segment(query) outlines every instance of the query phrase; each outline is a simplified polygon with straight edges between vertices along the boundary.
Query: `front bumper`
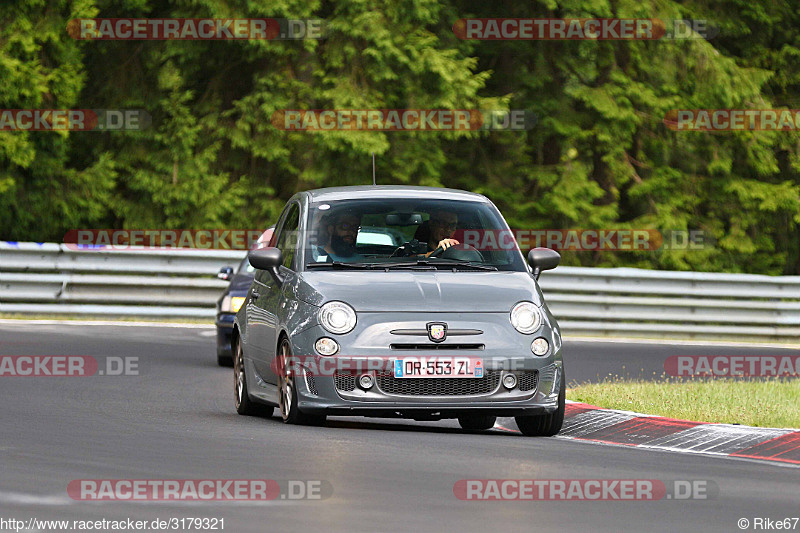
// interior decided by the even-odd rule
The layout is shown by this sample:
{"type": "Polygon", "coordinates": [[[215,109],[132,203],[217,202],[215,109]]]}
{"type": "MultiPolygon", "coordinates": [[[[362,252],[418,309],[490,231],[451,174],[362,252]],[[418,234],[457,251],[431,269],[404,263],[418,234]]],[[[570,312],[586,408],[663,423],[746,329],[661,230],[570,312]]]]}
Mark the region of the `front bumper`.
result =
{"type": "Polygon", "coordinates": [[[563,373],[560,336],[548,312],[544,326],[533,335],[518,334],[508,323],[507,315],[474,314],[462,313],[454,316],[438,312],[434,319],[428,314],[421,317],[400,317],[399,321],[384,323],[378,313],[361,313],[356,331],[344,336],[331,335],[317,325],[292,337],[293,354],[313,354],[301,357],[303,372],[297,372],[295,381],[301,410],[308,413],[341,416],[370,416],[427,419],[452,418],[468,412],[489,414],[497,416],[522,416],[556,412],[563,373]],[[493,384],[464,391],[463,386],[473,386],[477,378],[455,378],[454,389],[431,387],[432,382],[443,378],[411,378],[417,384],[399,389],[390,370],[393,360],[405,357],[478,357],[484,361],[485,378],[492,376],[493,384]],[[467,343],[483,348],[457,349],[441,349],[441,345],[429,351],[422,349],[412,350],[391,348],[403,344],[425,344],[428,339],[394,334],[390,330],[416,329],[430,320],[446,321],[453,328],[481,330],[481,334],[462,339],[453,338],[453,345],[467,343]],[[357,372],[339,372],[331,360],[338,357],[353,360],[380,360],[386,367],[383,371],[368,370],[370,365],[362,365],[357,372]],[[334,338],[341,345],[339,356],[323,357],[315,354],[313,344],[322,336],[334,338]],[[530,344],[536,337],[545,337],[550,342],[550,350],[545,356],[537,357],[530,352],[530,344]],[[358,387],[358,376],[371,372],[376,383],[368,390],[358,387]],[[517,374],[518,385],[510,390],[503,387],[502,378],[509,373],[517,374]],[[535,386],[521,387],[522,375],[535,376],[535,386]],[[342,387],[341,376],[349,374],[356,386],[342,387]]]}
{"type": "MultiPolygon", "coordinates": [[[[309,413],[344,416],[371,416],[417,418],[424,419],[453,418],[467,412],[479,412],[496,416],[519,416],[551,413],[558,409],[558,397],[563,377],[563,369],[560,361],[538,371],[539,377],[535,390],[522,392],[517,389],[508,390],[501,384],[489,394],[456,396],[446,395],[437,396],[399,395],[386,393],[377,382],[369,391],[356,386],[353,391],[345,392],[338,388],[335,377],[314,375],[309,373],[296,378],[300,410],[309,413]]],[[[423,378],[432,382],[438,378],[423,378]]]]}

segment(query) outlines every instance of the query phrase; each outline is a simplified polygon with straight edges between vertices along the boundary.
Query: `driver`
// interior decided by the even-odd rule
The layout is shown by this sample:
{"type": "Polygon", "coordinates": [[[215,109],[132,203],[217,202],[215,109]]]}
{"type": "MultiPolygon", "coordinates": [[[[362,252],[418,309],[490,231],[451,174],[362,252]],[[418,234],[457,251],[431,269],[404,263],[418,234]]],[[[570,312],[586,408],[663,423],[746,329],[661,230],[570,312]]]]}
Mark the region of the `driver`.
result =
{"type": "Polygon", "coordinates": [[[332,261],[355,262],[365,258],[360,254],[356,253],[356,241],[361,222],[361,215],[348,211],[343,211],[329,215],[328,220],[323,221],[329,240],[327,244],[315,248],[316,261],[321,262],[332,261]]]}
{"type": "Polygon", "coordinates": [[[458,218],[457,213],[443,210],[430,213],[429,228],[430,228],[427,245],[429,250],[424,257],[430,256],[432,252],[439,248],[441,248],[445,250],[451,246],[461,244],[458,240],[452,238],[458,226],[458,218]]]}

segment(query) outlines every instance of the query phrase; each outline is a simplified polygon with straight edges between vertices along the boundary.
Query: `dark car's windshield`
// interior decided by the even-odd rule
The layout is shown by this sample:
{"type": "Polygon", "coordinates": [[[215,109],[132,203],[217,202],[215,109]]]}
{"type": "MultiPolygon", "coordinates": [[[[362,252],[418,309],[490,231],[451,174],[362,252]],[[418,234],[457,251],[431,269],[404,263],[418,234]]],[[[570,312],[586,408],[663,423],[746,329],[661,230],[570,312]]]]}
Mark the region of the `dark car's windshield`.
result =
{"type": "Polygon", "coordinates": [[[247,274],[251,274],[255,272],[255,268],[250,264],[248,259],[246,256],[241,262],[238,267],[236,273],[243,275],[247,274]]]}
{"type": "Polygon", "coordinates": [[[377,268],[439,268],[525,271],[525,265],[522,256],[501,216],[491,204],[482,202],[430,199],[363,199],[319,202],[311,203],[304,238],[305,255],[307,268],[364,268],[367,264],[377,268]]]}

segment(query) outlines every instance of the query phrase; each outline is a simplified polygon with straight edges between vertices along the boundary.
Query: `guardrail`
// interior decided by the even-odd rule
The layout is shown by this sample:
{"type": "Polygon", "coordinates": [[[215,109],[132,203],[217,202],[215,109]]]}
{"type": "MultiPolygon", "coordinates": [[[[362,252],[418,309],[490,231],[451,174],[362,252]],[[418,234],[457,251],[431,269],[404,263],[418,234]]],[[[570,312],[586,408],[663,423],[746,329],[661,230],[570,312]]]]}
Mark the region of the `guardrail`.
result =
{"type": "MultiPolygon", "coordinates": [[[[560,267],[542,274],[540,282],[549,304],[566,335],[662,337],[747,340],[796,341],[800,336],[800,276],[773,277],[757,275],[568,267],[560,267]]],[[[0,313],[41,314],[183,318],[213,318],[215,302],[228,282],[215,279],[216,272],[225,265],[235,266],[246,254],[241,251],[169,249],[165,250],[105,249],[77,250],[62,244],[0,243],[0,313]]]]}
{"type": "Polygon", "coordinates": [[[181,318],[213,318],[215,302],[228,283],[214,277],[222,266],[237,266],[245,255],[245,251],[176,249],[161,250],[143,249],[78,249],[64,244],[46,243],[16,243],[0,242],[0,313],[89,315],[96,316],[134,316],[181,318]]]}

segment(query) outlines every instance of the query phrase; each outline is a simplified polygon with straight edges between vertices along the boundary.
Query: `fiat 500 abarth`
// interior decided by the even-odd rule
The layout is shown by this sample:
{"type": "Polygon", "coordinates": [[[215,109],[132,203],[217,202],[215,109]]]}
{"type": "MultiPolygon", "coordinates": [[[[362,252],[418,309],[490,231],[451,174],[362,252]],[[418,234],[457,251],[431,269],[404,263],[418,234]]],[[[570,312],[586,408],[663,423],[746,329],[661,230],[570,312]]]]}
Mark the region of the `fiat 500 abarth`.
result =
{"type": "Polygon", "coordinates": [[[546,247],[530,250],[526,262],[499,210],[485,196],[458,190],[419,187],[373,186],[319,189],[295,194],[285,206],[268,247],[250,251],[248,257],[256,276],[235,318],[232,336],[236,411],[244,415],[271,415],[277,406],[285,423],[323,424],[327,416],[401,417],[422,420],[456,418],[464,429],[479,430],[492,428],[498,416],[514,416],[522,434],[548,436],[558,433],[564,418],[565,386],[559,326],[547,307],[537,281],[540,271],[557,267],[561,256],[546,247]]]}

